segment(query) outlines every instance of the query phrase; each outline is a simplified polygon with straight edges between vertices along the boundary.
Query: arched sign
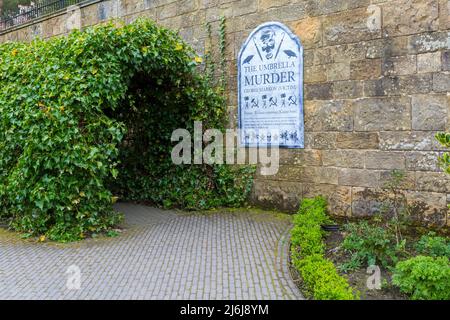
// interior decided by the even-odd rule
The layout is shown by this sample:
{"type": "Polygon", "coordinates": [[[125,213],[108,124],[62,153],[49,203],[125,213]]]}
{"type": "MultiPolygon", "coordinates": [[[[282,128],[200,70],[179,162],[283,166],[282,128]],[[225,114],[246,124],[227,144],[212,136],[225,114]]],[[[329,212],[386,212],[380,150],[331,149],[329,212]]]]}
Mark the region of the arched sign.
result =
{"type": "Polygon", "coordinates": [[[255,147],[259,145],[277,145],[281,147],[304,148],[303,94],[303,49],[298,38],[283,24],[276,22],[269,22],[261,25],[252,32],[241,48],[238,59],[238,124],[240,131],[240,144],[244,146],[255,147]]]}

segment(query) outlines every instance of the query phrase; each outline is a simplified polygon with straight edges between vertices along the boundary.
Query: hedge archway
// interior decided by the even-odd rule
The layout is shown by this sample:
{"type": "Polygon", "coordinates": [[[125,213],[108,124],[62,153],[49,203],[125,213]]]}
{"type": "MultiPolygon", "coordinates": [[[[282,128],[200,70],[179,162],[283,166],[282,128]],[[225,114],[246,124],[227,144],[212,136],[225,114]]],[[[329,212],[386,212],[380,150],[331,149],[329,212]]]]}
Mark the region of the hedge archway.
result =
{"type": "Polygon", "coordinates": [[[174,128],[191,128],[195,120],[203,121],[204,128],[223,128],[226,113],[222,96],[216,92],[198,72],[199,58],[174,32],[157,26],[150,20],[142,19],[120,28],[112,25],[97,26],[46,41],[36,40],[29,44],[9,43],[0,46],[0,218],[8,219],[12,228],[33,235],[45,235],[54,240],[69,241],[80,239],[89,234],[103,232],[120,222],[121,216],[112,210],[113,195],[119,195],[122,199],[150,201],[159,205],[192,209],[240,205],[245,199],[251,186],[251,169],[225,166],[188,165],[176,166],[170,162],[170,135],[174,128]]]}

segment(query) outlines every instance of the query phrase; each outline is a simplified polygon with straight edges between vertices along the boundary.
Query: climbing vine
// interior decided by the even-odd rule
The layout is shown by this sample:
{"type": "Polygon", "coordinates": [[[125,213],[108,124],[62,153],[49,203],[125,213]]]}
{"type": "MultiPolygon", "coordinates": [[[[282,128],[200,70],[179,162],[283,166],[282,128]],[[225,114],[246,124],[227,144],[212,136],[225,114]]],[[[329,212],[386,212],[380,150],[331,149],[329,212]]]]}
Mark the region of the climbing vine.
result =
{"type": "Polygon", "coordinates": [[[222,165],[174,165],[171,161],[170,152],[174,144],[170,139],[172,131],[177,128],[186,128],[192,132],[193,121],[202,121],[204,129],[213,128],[224,129],[226,113],[224,97],[199,74],[198,69],[201,59],[175,32],[156,26],[151,20],[141,19],[129,25],[116,27],[111,24],[97,26],[46,41],[36,40],[29,44],[7,43],[0,46],[0,218],[7,220],[12,228],[30,235],[45,236],[57,241],[69,241],[81,239],[91,234],[107,231],[121,221],[121,215],[115,212],[112,205],[115,197],[125,200],[149,201],[158,205],[191,209],[241,205],[250,189],[252,172],[247,166],[239,168],[222,165]]]}

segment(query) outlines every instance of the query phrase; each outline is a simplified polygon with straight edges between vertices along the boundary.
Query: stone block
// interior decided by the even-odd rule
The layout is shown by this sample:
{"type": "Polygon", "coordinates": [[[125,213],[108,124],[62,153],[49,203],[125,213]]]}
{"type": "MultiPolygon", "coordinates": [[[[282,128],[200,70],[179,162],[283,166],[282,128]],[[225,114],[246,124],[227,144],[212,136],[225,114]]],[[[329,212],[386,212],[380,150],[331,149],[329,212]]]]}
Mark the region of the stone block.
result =
{"type": "Polygon", "coordinates": [[[307,166],[309,167],[304,167],[299,181],[306,183],[331,184],[338,185],[338,174],[339,172],[337,168],[329,167],[321,167],[307,166]]]}
{"type": "Polygon", "coordinates": [[[406,191],[406,195],[408,203],[412,216],[421,222],[424,223],[430,227],[440,227],[445,225],[448,219],[448,210],[445,193],[430,192],[420,191],[406,191]]]}
{"type": "MultiPolygon", "coordinates": [[[[274,8],[267,10],[267,21],[281,21],[285,22],[287,26],[293,30],[296,22],[300,19],[302,19],[307,16],[305,8],[305,2],[301,2],[299,3],[293,3],[288,6],[282,6],[274,8]]],[[[257,13],[259,14],[262,12],[260,11],[257,13]]]]}
{"type": "Polygon", "coordinates": [[[446,173],[442,172],[416,172],[416,186],[417,190],[426,191],[436,192],[441,193],[450,193],[450,178],[446,173]]]}
{"type": "Polygon", "coordinates": [[[171,3],[158,8],[157,9],[157,14],[158,20],[162,20],[176,16],[178,11],[178,3],[174,2],[175,3],[171,3]]]}
{"type": "Polygon", "coordinates": [[[305,148],[316,149],[335,149],[336,143],[336,137],[337,133],[333,132],[305,132],[305,148]]]}
{"type": "Polygon", "coordinates": [[[260,0],[259,5],[259,9],[262,10],[270,9],[271,8],[284,6],[288,4],[289,4],[290,0],[279,0],[275,1],[271,0],[260,0]]]}
{"type": "Polygon", "coordinates": [[[450,31],[445,31],[443,32],[433,32],[423,33],[415,35],[411,35],[409,38],[409,42],[408,47],[409,52],[413,54],[429,52],[433,52],[438,50],[447,49],[449,48],[449,37],[450,31]]]}
{"type": "MultiPolygon", "coordinates": [[[[306,72],[306,67],[310,67],[314,65],[314,61],[315,51],[314,49],[305,49],[304,52],[304,60],[305,74],[304,72],[305,82],[306,80],[307,75],[306,72]]],[[[325,74],[325,70],[323,73],[325,74]]]]}
{"type": "Polygon", "coordinates": [[[437,72],[441,70],[441,52],[437,51],[438,52],[432,52],[420,54],[417,55],[417,73],[437,72]]]}
{"type": "Polygon", "coordinates": [[[352,106],[348,100],[316,100],[312,101],[305,101],[305,130],[310,131],[352,131],[353,127],[352,106]]]}
{"type": "Polygon", "coordinates": [[[359,80],[372,79],[380,77],[381,73],[381,59],[363,59],[365,60],[352,61],[350,64],[350,78],[355,80],[359,80]]]}
{"type": "Polygon", "coordinates": [[[386,198],[385,194],[377,189],[361,187],[352,187],[352,216],[357,217],[370,217],[376,214],[381,214],[384,210],[386,198]]]}
{"type": "Polygon", "coordinates": [[[371,187],[378,187],[380,178],[380,172],[375,170],[357,169],[349,168],[342,168],[339,170],[338,183],[339,185],[348,186],[371,187]]]}
{"type": "Polygon", "coordinates": [[[338,132],[336,140],[336,147],[340,149],[379,149],[379,140],[378,133],[366,132],[338,132]]]}
{"type": "Polygon", "coordinates": [[[362,81],[346,80],[348,81],[337,81],[333,83],[333,95],[335,99],[350,99],[362,97],[363,95],[364,82],[362,81]]]}
{"type": "Polygon", "coordinates": [[[332,99],[333,93],[333,83],[315,83],[311,84],[306,84],[304,85],[305,93],[305,99],[308,100],[328,100],[332,99]]]}
{"type": "Polygon", "coordinates": [[[367,80],[363,81],[363,96],[368,97],[375,97],[384,96],[386,95],[383,88],[383,79],[370,79],[372,80],[367,80]]]}
{"type": "Polygon", "coordinates": [[[251,203],[262,207],[271,209],[276,208],[283,211],[294,212],[298,211],[299,200],[302,194],[302,183],[284,181],[282,182],[270,180],[263,180],[255,179],[254,182],[250,198],[251,203]]]}
{"type": "Polygon", "coordinates": [[[298,166],[294,165],[282,165],[281,167],[280,165],[278,172],[274,175],[266,175],[260,174],[260,170],[259,169],[256,175],[258,179],[265,180],[289,181],[300,181],[303,179],[304,175],[304,171],[305,167],[298,166]]]}
{"type": "Polygon", "coordinates": [[[414,34],[427,31],[433,31],[438,30],[439,24],[439,5],[438,0],[411,0],[407,1],[401,0],[396,1],[390,1],[382,5],[383,19],[383,29],[384,35],[389,37],[410,34],[414,34]]]}
{"type": "Polygon", "coordinates": [[[448,99],[446,95],[414,95],[412,98],[412,130],[445,130],[448,116],[449,108],[448,99]]]}
{"type": "Polygon", "coordinates": [[[441,58],[441,67],[443,71],[450,71],[450,50],[444,50],[446,51],[442,51],[441,58]]]}
{"type": "Polygon", "coordinates": [[[355,131],[367,131],[390,130],[409,130],[411,127],[411,110],[410,99],[406,97],[394,97],[390,98],[363,98],[354,102],[354,125],[355,131]]]}
{"type": "Polygon", "coordinates": [[[322,155],[321,150],[307,149],[294,149],[280,148],[279,152],[280,160],[280,164],[290,164],[300,166],[318,166],[322,165],[322,155]]]}
{"type": "Polygon", "coordinates": [[[424,151],[428,150],[435,151],[443,150],[443,148],[435,138],[436,132],[422,131],[409,131],[401,132],[385,131],[379,133],[380,141],[380,149],[385,150],[419,150],[424,151]]]}
{"type": "Polygon", "coordinates": [[[383,75],[405,75],[412,74],[416,73],[417,69],[416,67],[417,63],[416,59],[416,55],[408,55],[404,56],[389,57],[383,61],[383,75]]]}
{"type": "Polygon", "coordinates": [[[407,95],[425,93],[429,93],[432,89],[432,74],[426,73],[428,74],[419,74],[399,76],[389,76],[381,78],[381,84],[383,91],[383,95],[407,95]]]}
{"type": "Polygon", "coordinates": [[[350,10],[327,16],[323,21],[323,33],[324,45],[329,45],[358,42],[356,41],[370,40],[381,36],[381,29],[369,29],[368,24],[370,27],[370,19],[372,19],[372,13],[365,8],[360,8],[358,9],[350,10]]]}
{"type": "Polygon", "coordinates": [[[293,31],[299,38],[304,48],[312,48],[321,46],[322,42],[322,23],[320,17],[308,17],[298,21],[293,25],[293,31]]]}
{"type": "MultiPolygon", "coordinates": [[[[407,171],[401,170],[404,174],[404,178],[400,180],[396,186],[396,188],[403,190],[414,190],[415,188],[416,172],[412,171],[407,171]]],[[[393,170],[387,170],[385,171],[381,171],[380,174],[380,188],[389,189],[393,182],[394,178],[397,183],[397,178],[392,177],[393,170]]]]}
{"type": "Polygon", "coordinates": [[[305,65],[304,72],[304,83],[306,83],[325,82],[327,79],[327,66],[323,65],[315,65],[307,67],[305,65]]]}
{"type": "Polygon", "coordinates": [[[324,166],[328,166],[348,168],[364,168],[364,151],[356,150],[353,149],[349,150],[322,150],[322,161],[324,166]]]}
{"type": "Polygon", "coordinates": [[[433,91],[438,92],[444,92],[446,93],[450,91],[450,72],[440,72],[438,73],[434,73],[433,76],[433,91]]]}
{"type": "Polygon", "coordinates": [[[396,169],[405,169],[405,156],[403,152],[396,152],[374,151],[367,151],[365,154],[365,168],[370,169],[387,169],[391,170],[396,169]]]}
{"type": "Polygon", "coordinates": [[[256,0],[242,0],[240,1],[235,1],[233,4],[233,8],[232,13],[233,11],[233,16],[236,17],[245,15],[256,12],[258,7],[258,1],[256,0]]]}
{"type": "Polygon", "coordinates": [[[406,56],[410,54],[409,47],[409,40],[410,40],[409,36],[399,36],[395,37],[390,37],[384,38],[382,39],[383,43],[383,52],[382,57],[387,57],[406,56]]]}
{"type": "Polygon", "coordinates": [[[347,62],[340,62],[336,63],[333,63],[326,66],[327,76],[327,80],[330,81],[346,80],[350,78],[350,64],[347,62]]]}
{"type": "Polygon", "coordinates": [[[406,160],[406,167],[408,170],[421,171],[439,171],[439,163],[438,159],[439,155],[439,152],[433,152],[429,151],[429,152],[412,151],[405,154],[406,160]]]}

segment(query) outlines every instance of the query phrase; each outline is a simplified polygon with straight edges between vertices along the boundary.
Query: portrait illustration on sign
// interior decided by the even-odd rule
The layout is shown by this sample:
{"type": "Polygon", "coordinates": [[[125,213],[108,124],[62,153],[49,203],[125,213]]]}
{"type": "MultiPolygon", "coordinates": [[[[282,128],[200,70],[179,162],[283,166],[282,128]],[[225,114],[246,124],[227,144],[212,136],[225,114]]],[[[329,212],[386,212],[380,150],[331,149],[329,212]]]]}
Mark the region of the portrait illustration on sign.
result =
{"type": "Polygon", "coordinates": [[[238,59],[238,107],[239,111],[238,118],[238,124],[240,131],[240,143],[244,146],[276,145],[281,147],[298,148],[304,148],[303,103],[303,49],[298,38],[283,24],[276,22],[268,22],[257,27],[249,36],[241,48],[238,59]]]}

